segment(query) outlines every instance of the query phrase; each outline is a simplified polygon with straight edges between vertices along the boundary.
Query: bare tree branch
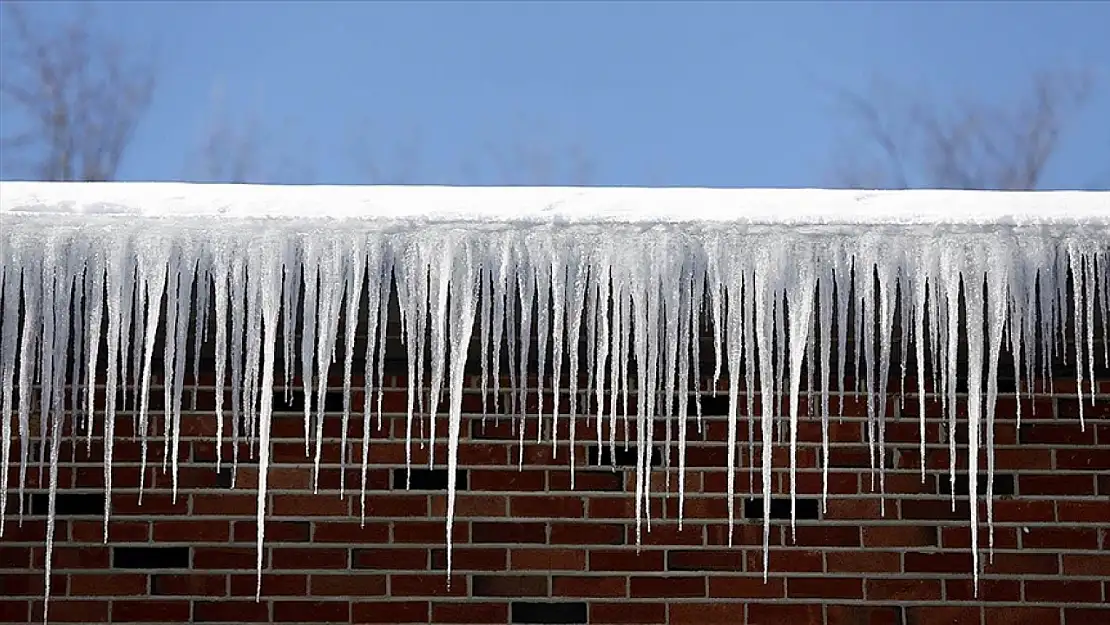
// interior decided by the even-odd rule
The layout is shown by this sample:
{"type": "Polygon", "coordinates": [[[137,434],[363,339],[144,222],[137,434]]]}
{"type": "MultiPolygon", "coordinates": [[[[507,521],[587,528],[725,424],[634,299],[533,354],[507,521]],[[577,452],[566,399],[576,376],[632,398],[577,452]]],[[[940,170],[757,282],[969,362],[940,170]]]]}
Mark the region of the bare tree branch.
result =
{"type": "Polygon", "coordinates": [[[155,74],[149,60],[133,64],[130,57],[120,41],[93,31],[91,15],[86,11],[57,28],[50,30],[32,25],[27,12],[21,4],[7,1],[3,6],[4,42],[3,70],[0,74],[0,96],[21,112],[30,127],[14,137],[4,137],[5,153],[23,152],[32,176],[45,180],[65,181],[76,180],[92,181],[111,180],[117,175],[119,165],[141,119],[149,106],[155,85],[155,74]]]}
{"type": "Polygon", "coordinates": [[[854,188],[866,186],[900,188],[923,186],[938,188],[1027,190],[1039,188],[1050,162],[1057,151],[1068,123],[1087,101],[1092,85],[1091,74],[1086,72],[1052,71],[1033,75],[1026,97],[1009,106],[994,106],[969,100],[947,108],[921,98],[908,100],[894,98],[892,93],[863,93],[840,90],[835,95],[844,106],[847,116],[859,130],[865,143],[877,149],[882,164],[839,166],[836,175],[838,184],[854,188]]]}

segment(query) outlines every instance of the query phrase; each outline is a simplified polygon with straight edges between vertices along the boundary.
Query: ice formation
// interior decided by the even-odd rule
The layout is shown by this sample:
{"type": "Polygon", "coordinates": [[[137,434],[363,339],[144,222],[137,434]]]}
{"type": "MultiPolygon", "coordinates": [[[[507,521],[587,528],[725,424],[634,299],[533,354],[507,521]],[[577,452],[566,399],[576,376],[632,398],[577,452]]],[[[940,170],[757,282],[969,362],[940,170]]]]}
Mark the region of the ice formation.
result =
{"type": "MultiPolygon", "coordinates": [[[[632,419],[638,452],[635,485],[637,534],[649,511],[652,418],[665,418],[667,443],[676,434],[680,512],[689,418],[701,418],[697,381],[702,376],[698,339],[706,325],[713,340],[714,381],[726,374],[730,391],[728,465],[738,470],[737,418],[756,415],[761,431],[748,444],[773,443],[785,430],[794,477],[800,397],[819,398],[823,437],[822,471],[828,479],[828,422],[843,405],[846,376],[868,394],[867,427],[879,488],[883,489],[883,437],[891,368],[899,368],[903,390],[910,369],[919,385],[930,379],[951,426],[956,423],[958,380],[966,380],[970,448],[987,448],[988,524],[994,461],[992,431],[1000,355],[1010,351],[1023,390],[1048,379],[1048,362],[1063,350],[1076,367],[1079,398],[1093,397],[1096,359],[1110,360],[1110,194],[901,191],[383,187],[357,188],[136,184],[57,184],[0,182],[0,408],[3,426],[0,520],[14,513],[5,507],[10,482],[23,494],[29,467],[49,465],[48,537],[53,535],[58,451],[67,418],[79,433],[100,419],[106,426],[104,472],[110,490],[114,415],[136,410],[143,448],[163,436],[176,495],[177,449],[188,357],[195,377],[202,342],[214,343],[217,413],[224,414],[224,388],[230,389],[233,440],[246,439],[258,453],[259,577],[261,568],[273,388],[280,378],[286,393],[299,375],[304,393],[305,448],[319,469],[325,388],[334,362],[343,361],[344,423],[352,417],[350,394],[356,332],[366,336],[364,421],[381,412],[384,336],[388,303],[398,301],[409,370],[408,444],[446,418],[449,468],[446,542],[450,549],[464,369],[472,337],[480,343],[481,389],[495,394],[486,410],[538,420],[547,434],[594,400],[597,443],[602,444],[602,425],[632,419]],[[158,333],[164,340],[164,431],[155,433],[149,391],[158,333]],[[570,401],[525,417],[528,378],[557,389],[566,379],[570,401]],[[94,409],[93,381],[106,384],[105,409],[94,409]],[[529,368],[532,333],[538,335],[538,372],[529,368]],[[499,400],[502,374],[520,389],[499,400]],[[787,416],[779,416],[776,396],[787,396],[787,416]],[[448,397],[445,417],[435,407],[442,391],[448,397]]],[[[771,444],[761,445],[762,495],[771,496],[771,444]]],[[[978,455],[969,454],[970,493],[977,493],[978,455]]],[[[730,469],[727,494],[730,524],[736,483],[730,469]]],[[[764,554],[768,539],[770,506],[764,506],[764,554]]],[[[976,576],[980,547],[971,531],[976,576]]],[[[361,441],[364,477],[369,439],[361,441]]],[[[972,504],[970,523],[978,527],[978,506],[972,504]]]]}

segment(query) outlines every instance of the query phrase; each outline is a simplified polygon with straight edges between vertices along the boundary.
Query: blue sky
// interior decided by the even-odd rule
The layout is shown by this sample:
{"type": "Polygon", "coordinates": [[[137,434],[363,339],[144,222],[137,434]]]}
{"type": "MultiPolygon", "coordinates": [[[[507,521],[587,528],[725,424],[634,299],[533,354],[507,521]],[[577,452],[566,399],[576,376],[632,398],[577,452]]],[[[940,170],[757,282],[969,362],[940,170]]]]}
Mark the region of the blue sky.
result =
{"type": "MultiPolygon", "coordinates": [[[[862,90],[878,77],[941,100],[972,95],[1001,103],[1016,98],[1034,69],[1084,65],[1100,75],[1099,89],[1069,131],[1044,184],[1051,187],[1110,186],[1110,5],[1106,2],[701,2],[129,2],[99,3],[96,14],[100,28],[157,50],[159,83],[155,99],[123,164],[124,179],[179,179],[197,176],[198,144],[215,120],[255,124],[266,145],[259,166],[270,180],[352,184],[369,180],[370,163],[411,183],[532,182],[541,157],[512,158],[516,149],[545,154],[561,168],[551,182],[719,186],[820,186],[832,183],[833,169],[858,140],[830,93],[830,85],[862,90]],[[503,154],[509,164],[499,171],[494,154],[503,154]]],[[[75,4],[47,2],[35,5],[33,14],[46,25],[73,13],[75,4]]],[[[19,119],[4,111],[1,125],[12,127],[19,119]]]]}

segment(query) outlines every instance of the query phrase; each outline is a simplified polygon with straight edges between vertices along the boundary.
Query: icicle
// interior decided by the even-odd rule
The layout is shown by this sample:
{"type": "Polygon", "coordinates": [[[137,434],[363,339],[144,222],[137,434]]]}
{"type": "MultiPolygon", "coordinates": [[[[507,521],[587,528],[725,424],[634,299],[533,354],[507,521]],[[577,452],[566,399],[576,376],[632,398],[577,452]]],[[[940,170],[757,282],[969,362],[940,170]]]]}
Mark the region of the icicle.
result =
{"type": "Polygon", "coordinates": [[[833,320],[832,302],[833,298],[833,271],[829,270],[825,275],[818,278],[818,293],[819,337],[820,345],[818,350],[820,362],[820,406],[819,416],[821,420],[822,442],[822,511],[827,512],[829,464],[830,460],[829,429],[830,409],[830,367],[833,320]]]}
{"type": "Polygon", "coordinates": [[[816,279],[813,257],[806,254],[807,250],[793,249],[789,257],[796,263],[797,274],[793,282],[793,287],[787,293],[789,308],[790,378],[789,398],[790,404],[790,441],[791,527],[793,537],[796,531],[797,455],[798,404],[801,379],[801,370],[813,307],[814,293],[816,279]]]}
{"type": "MultiPolygon", "coordinates": [[[[343,273],[345,283],[346,305],[344,316],[345,325],[344,332],[343,413],[341,435],[340,497],[344,497],[348,446],[347,444],[349,423],[351,412],[351,395],[353,356],[356,330],[359,317],[365,269],[368,261],[364,248],[366,239],[359,237],[352,237],[348,246],[348,252],[343,273]]],[[[364,419],[364,432],[369,430],[369,420],[364,419]]],[[[364,415],[369,400],[364,396],[364,415]]],[[[368,345],[374,341],[374,336],[368,335],[368,345]]],[[[373,364],[368,360],[364,365],[369,369],[373,364]]],[[[376,310],[370,307],[370,318],[376,310]]]]}

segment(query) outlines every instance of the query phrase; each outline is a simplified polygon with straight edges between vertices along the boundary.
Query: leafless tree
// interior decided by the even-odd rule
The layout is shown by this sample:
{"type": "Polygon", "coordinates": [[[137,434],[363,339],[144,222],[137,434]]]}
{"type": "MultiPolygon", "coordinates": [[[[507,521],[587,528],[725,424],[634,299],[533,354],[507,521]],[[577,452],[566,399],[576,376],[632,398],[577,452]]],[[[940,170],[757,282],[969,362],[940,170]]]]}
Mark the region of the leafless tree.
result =
{"type": "Polygon", "coordinates": [[[35,179],[58,181],[101,181],[114,179],[126,150],[150,103],[156,81],[152,54],[136,54],[126,49],[123,41],[97,31],[87,7],[80,14],[60,24],[47,27],[34,23],[22,3],[4,2],[2,9],[3,56],[0,65],[0,95],[8,119],[18,115],[24,131],[0,138],[0,149],[11,166],[22,168],[35,179]]]}
{"type": "Polygon", "coordinates": [[[866,145],[845,150],[851,156],[838,163],[834,175],[838,184],[852,188],[904,188],[919,187],[973,189],[1028,190],[1040,188],[1047,166],[1058,150],[1066,129],[1092,93],[1092,75],[1088,72],[1051,71],[1034,74],[1023,97],[1000,105],[965,99],[947,107],[884,84],[867,93],[839,90],[836,97],[866,145]]]}

